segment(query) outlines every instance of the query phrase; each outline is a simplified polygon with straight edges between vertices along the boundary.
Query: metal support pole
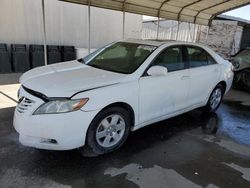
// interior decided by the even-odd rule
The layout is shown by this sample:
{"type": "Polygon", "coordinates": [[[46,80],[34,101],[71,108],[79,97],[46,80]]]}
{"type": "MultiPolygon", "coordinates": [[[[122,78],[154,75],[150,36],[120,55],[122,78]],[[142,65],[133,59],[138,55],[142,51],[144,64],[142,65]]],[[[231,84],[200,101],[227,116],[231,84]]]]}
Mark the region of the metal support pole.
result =
{"type": "Polygon", "coordinates": [[[185,34],[185,42],[189,41],[188,40],[188,37],[189,31],[186,31],[186,28],[184,32],[185,34]]]}
{"type": "Polygon", "coordinates": [[[122,36],[124,40],[125,38],[125,11],[123,11],[123,29],[122,33],[123,31],[122,36]]]}
{"type": "Polygon", "coordinates": [[[179,20],[177,26],[177,27],[176,40],[178,40],[179,27],[179,20]]]}
{"type": "Polygon", "coordinates": [[[159,28],[160,18],[158,16],[157,27],[157,36],[156,38],[158,41],[159,37],[159,28]]]}
{"type": "Polygon", "coordinates": [[[170,40],[174,40],[172,39],[173,37],[172,38],[173,32],[173,19],[171,22],[171,29],[170,40]]]}
{"type": "Polygon", "coordinates": [[[207,45],[209,32],[210,27],[208,25],[206,36],[206,43],[207,45]]]}
{"type": "Polygon", "coordinates": [[[192,42],[195,42],[195,38],[196,28],[196,24],[194,24],[194,29],[193,38],[192,42]]]}
{"type": "Polygon", "coordinates": [[[188,42],[190,40],[191,42],[191,33],[190,35],[191,31],[190,22],[188,25],[188,42]]]}
{"type": "Polygon", "coordinates": [[[88,4],[88,54],[90,54],[90,49],[91,41],[90,43],[91,37],[91,19],[90,14],[91,16],[90,11],[90,1],[88,4]]]}
{"type": "Polygon", "coordinates": [[[44,0],[42,0],[42,11],[43,25],[43,32],[44,46],[44,65],[47,65],[47,51],[46,36],[46,28],[45,13],[45,7],[44,0]]]}

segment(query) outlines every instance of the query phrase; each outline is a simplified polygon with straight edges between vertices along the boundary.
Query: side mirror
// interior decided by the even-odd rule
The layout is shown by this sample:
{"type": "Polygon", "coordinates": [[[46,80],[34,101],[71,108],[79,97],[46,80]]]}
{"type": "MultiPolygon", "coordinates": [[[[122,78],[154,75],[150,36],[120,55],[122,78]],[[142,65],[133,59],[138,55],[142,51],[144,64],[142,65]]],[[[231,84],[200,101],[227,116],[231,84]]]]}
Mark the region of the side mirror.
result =
{"type": "Polygon", "coordinates": [[[154,66],[153,66],[148,69],[147,74],[151,76],[164,76],[168,73],[168,69],[167,68],[162,66],[156,66],[158,65],[154,66]]]}

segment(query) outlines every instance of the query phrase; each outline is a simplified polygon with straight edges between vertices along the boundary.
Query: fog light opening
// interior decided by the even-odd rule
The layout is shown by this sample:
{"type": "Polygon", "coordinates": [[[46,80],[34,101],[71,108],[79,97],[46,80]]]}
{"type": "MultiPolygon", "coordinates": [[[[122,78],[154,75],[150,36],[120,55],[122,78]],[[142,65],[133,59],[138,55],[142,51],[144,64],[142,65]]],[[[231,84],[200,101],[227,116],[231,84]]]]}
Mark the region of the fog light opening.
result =
{"type": "Polygon", "coordinates": [[[44,143],[55,144],[59,143],[54,139],[41,139],[43,140],[40,142],[44,143]]]}

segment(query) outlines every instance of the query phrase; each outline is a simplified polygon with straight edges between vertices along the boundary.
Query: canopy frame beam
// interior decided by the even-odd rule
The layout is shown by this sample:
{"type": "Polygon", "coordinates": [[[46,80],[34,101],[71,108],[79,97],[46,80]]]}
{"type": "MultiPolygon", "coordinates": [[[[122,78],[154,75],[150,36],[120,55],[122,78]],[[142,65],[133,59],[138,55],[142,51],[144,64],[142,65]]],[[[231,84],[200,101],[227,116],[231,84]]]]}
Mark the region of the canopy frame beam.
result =
{"type": "Polygon", "coordinates": [[[46,28],[46,20],[45,16],[46,18],[45,13],[45,4],[44,0],[41,0],[42,6],[42,11],[43,27],[43,35],[44,45],[43,43],[44,49],[44,65],[46,66],[48,64],[47,59],[47,43],[46,28]]]}
{"type": "Polygon", "coordinates": [[[123,8],[122,6],[123,13],[123,17],[122,30],[122,38],[125,39],[125,9],[126,1],[128,0],[124,0],[123,3],[123,8]]]}
{"type": "Polygon", "coordinates": [[[192,3],[186,5],[182,7],[178,14],[178,16],[177,20],[181,19],[180,18],[180,16],[184,9],[188,7],[198,3],[202,1],[203,0],[199,0],[195,1],[192,3]]]}
{"type": "Polygon", "coordinates": [[[158,16],[157,25],[157,34],[156,38],[158,41],[159,37],[159,32],[160,22],[160,18],[158,16]]]}
{"type": "Polygon", "coordinates": [[[166,3],[170,1],[171,0],[165,0],[165,1],[161,3],[160,7],[158,9],[157,17],[159,18],[160,17],[160,13],[162,8],[166,3]]]}
{"type": "Polygon", "coordinates": [[[91,4],[90,0],[88,2],[88,54],[90,54],[90,50],[91,51],[90,49],[91,41],[91,15],[90,8],[91,4]]]}
{"type": "Polygon", "coordinates": [[[160,18],[160,14],[161,10],[164,5],[165,4],[171,0],[164,0],[166,1],[162,2],[158,10],[157,17],[158,17],[157,26],[157,36],[156,38],[158,41],[159,37],[159,30],[160,18]]]}
{"type": "Polygon", "coordinates": [[[198,11],[197,12],[197,13],[194,18],[194,23],[196,23],[197,17],[198,17],[200,13],[204,11],[215,7],[222,4],[229,2],[231,0],[225,0],[225,1],[218,3],[215,4],[208,7],[202,9],[198,11]]]}

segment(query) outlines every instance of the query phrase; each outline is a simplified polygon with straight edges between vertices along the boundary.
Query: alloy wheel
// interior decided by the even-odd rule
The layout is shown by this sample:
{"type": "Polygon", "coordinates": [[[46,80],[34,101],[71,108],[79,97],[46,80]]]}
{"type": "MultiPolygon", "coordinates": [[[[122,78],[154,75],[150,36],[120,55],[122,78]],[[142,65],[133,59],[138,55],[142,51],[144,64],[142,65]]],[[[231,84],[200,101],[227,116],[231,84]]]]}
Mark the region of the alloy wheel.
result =
{"type": "Polygon", "coordinates": [[[112,114],[104,118],[98,126],[96,130],[96,139],[98,144],[102,147],[106,148],[111,147],[117,144],[122,138],[124,134],[126,125],[125,122],[124,118],[120,115],[116,114],[112,114]]]}
{"type": "Polygon", "coordinates": [[[220,88],[218,88],[214,90],[211,96],[210,101],[210,106],[212,109],[216,109],[219,104],[220,104],[222,97],[222,92],[220,88]]]}

